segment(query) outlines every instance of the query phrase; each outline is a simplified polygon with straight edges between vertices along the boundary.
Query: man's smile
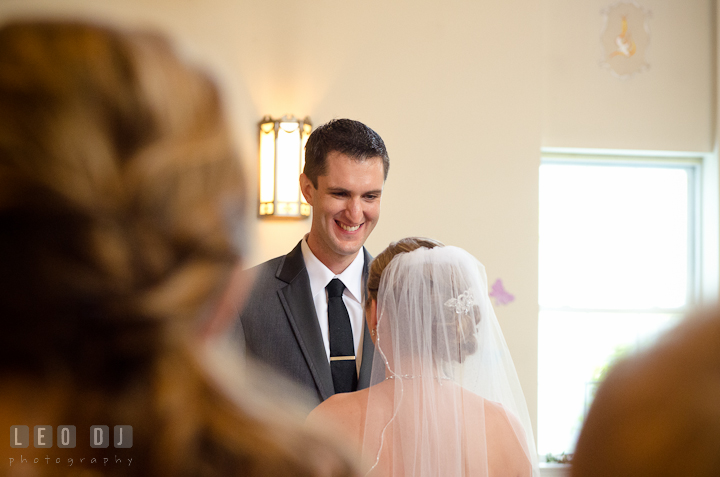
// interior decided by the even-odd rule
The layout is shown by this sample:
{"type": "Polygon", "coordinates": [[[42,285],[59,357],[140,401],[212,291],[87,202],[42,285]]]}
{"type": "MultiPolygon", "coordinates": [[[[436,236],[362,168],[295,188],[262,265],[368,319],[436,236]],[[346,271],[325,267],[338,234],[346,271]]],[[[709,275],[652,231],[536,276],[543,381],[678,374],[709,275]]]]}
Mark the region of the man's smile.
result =
{"type": "Polygon", "coordinates": [[[360,224],[353,226],[348,226],[336,220],[335,222],[344,230],[348,232],[354,232],[358,230],[362,224],[360,224]]]}

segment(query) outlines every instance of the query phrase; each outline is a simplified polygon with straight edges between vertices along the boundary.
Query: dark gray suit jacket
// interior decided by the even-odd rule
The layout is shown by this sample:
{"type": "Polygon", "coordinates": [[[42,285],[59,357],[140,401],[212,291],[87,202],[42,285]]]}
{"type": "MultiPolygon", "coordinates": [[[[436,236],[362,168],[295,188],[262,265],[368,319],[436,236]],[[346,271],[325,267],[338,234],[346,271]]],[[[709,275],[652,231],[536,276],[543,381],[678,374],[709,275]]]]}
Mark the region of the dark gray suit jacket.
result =
{"type": "MultiPolygon", "coordinates": [[[[300,243],[288,254],[271,260],[248,270],[256,276],[253,287],[240,314],[235,333],[238,338],[244,336],[246,351],[255,358],[267,364],[307,389],[316,397],[318,404],[334,394],[332,377],[311,293],[309,277],[305,266],[300,243]]],[[[369,387],[374,347],[370,338],[366,322],[364,327],[362,359],[358,382],[358,389],[369,387]]],[[[363,273],[363,287],[366,282],[368,267],[372,258],[363,246],[365,261],[363,273]]]]}

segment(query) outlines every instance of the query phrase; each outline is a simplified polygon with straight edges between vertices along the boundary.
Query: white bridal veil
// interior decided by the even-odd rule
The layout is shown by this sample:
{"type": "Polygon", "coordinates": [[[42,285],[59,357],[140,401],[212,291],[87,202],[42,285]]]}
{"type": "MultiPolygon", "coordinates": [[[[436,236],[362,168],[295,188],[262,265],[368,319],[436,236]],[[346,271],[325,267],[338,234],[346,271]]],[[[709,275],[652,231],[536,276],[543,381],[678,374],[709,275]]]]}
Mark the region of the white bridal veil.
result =
{"type": "Polygon", "coordinates": [[[377,300],[377,336],[372,375],[363,438],[363,461],[370,476],[450,477],[455,476],[539,476],[534,440],[526,404],[511,357],[489,299],[486,274],[483,265],[461,248],[449,247],[422,248],[395,256],[382,273],[377,300]]]}

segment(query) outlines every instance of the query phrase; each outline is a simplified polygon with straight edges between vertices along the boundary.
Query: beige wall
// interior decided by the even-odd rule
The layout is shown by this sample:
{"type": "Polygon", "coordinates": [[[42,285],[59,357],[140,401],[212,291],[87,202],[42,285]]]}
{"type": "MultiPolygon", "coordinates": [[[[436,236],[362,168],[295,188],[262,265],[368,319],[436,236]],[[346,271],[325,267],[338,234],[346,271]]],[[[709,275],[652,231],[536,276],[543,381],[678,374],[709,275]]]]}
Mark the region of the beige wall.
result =
{"type": "MultiPolygon", "coordinates": [[[[49,14],[78,14],[143,25],[156,25],[174,36],[192,58],[211,65],[226,89],[227,103],[249,179],[251,198],[257,197],[257,123],[263,115],[309,115],[316,125],[337,117],[351,117],[367,123],[384,137],[391,156],[391,169],[384,196],[381,221],[366,245],[374,255],[393,240],[410,235],[426,235],[467,249],[485,263],[490,283],[500,277],[517,301],[496,310],[512,353],[533,418],[536,423],[537,329],[538,165],[541,146],[623,148],[710,151],[713,142],[714,52],[711,0],[642,0],[653,13],[651,23],[650,70],[623,82],[599,67],[601,8],[612,2],[593,0],[466,0],[368,1],[361,2],[268,0],[264,2],[220,0],[4,0],[0,5],[0,19],[19,11],[49,14]]],[[[253,216],[247,225],[254,243],[248,266],[286,252],[309,230],[309,221],[261,221],[253,216]]]]}
{"type": "Polygon", "coordinates": [[[638,4],[650,11],[649,26],[650,42],[646,57],[650,68],[627,79],[621,80],[599,65],[603,54],[599,38],[605,21],[600,10],[613,4],[615,0],[545,0],[543,4],[544,41],[543,48],[543,110],[542,143],[545,147],[596,148],[699,152],[703,157],[703,184],[701,289],[699,298],[706,303],[717,301],[719,289],[720,257],[718,251],[719,228],[717,121],[717,61],[718,41],[716,29],[718,12],[716,0],[639,0],[638,4]]]}
{"type": "Polygon", "coordinates": [[[649,22],[650,42],[646,56],[651,68],[623,81],[598,65],[603,56],[600,40],[603,23],[602,9],[616,0],[545,0],[543,15],[545,30],[544,55],[543,146],[598,148],[693,151],[712,152],[714,133],[715,56],[714,42],[714,0],[639,0],[638,4],[652,12],[649,22]]]}

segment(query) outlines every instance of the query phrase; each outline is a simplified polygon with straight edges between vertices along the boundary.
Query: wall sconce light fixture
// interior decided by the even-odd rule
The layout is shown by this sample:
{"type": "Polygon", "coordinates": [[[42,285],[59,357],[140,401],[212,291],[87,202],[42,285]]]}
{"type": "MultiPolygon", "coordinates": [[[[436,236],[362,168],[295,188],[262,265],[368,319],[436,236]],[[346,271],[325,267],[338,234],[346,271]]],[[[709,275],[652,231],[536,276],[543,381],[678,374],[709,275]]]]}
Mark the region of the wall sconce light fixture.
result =
{"type": "Polygon", "coordinates": [[[310,206],[305,200],[300,190],[299,181],[299,176],[304,167],[305,159],[305,145],[312,129],[309,117],[302,120],[287,115],[279,119],[273,119],[269,116],[264,117],[260,123],[260,133],[259,146],[260,154],[259,215],[263,216],[304,218],[310,216],[310,206]]]}

